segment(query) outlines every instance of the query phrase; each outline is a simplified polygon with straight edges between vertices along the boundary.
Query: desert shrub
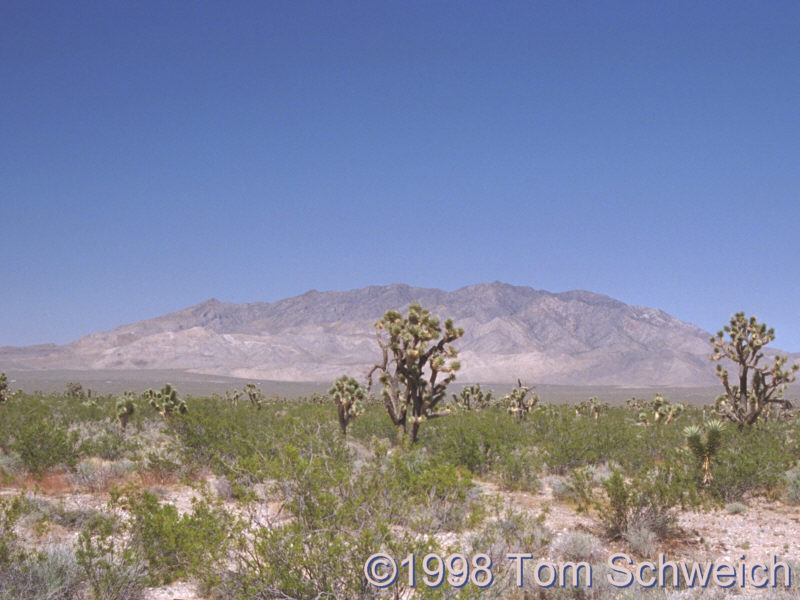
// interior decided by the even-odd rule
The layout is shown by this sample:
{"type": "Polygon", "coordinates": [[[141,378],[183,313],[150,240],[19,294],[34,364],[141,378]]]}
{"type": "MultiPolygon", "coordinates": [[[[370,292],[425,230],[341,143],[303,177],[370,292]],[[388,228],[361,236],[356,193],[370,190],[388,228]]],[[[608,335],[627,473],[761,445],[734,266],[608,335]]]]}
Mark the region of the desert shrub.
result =
{"type": "Polygon", "coordinates": [[[67,508],[63,501],[55,501],[43,496],[28,494],[25,498],[26,510],[26,521],[35,521],[39,523],[48,522],[53,523],[68,529],[81,529],[102,513],[97,509],[86,506],[79,506],[75,508],[67,508]]]}
{"type": "Polygon", "coordinates": [[[570,561],[581,562],[590,562],[600,560],[601,546],[600,541],[594,536],[590,534],[578,531],[565,531],[554,541],[552,547],[561,557],[570,561]]]}
{"type": "Polygon", "coordinates": [[[168,483],[176,480],[184,469],[181,463],[162,453],[148,452],[145,457],[142,463],[142,469],[148,473],[154,480],[160,483],[168,483]]]}
{"type": "Polygon", "coordinates": [[[127,525],[122,523],[116,517],[99,515],[88,523],[78,536],[75,553],[77,564],[94,600],[141,600],[147,580],[147,566],[137,548],[133,545],[131,537],[127,533],[127,525]]]}
{"type": "Polygon", "coordinates": [[[650,558],[655,557],[657,550],[656,543],[660,537],[645,525],[638,525],[634,524],[628,526],[627,530],[624,537],[633,552],[641,557],[650,558]]]}
{"type": "Polygon", "coordinates": [[[5,600],[27,600],[36,599],[59,600],[82,600],[84,588],[74,554],[70,548],[65,546],[50,546],[45,548],[35,556],[28,556],[20,560],[0,565],[0,596],[5,600]]]}
{"type": "Polygon", "coordinates": [[[13,498],[6,498],[0,497],[0,565],[5,565],[19,559],[21,555],[17,537],[15,530],[15,526],[20,517],[27,512],[29,508],[23,496],[17,496],[13,498]]]}
{"type": "Polygon", "coordinates": [[[762,423],[759,427],[740,432],[732,428],[726,434],[727,439],[723,448],[719,453],[713,472],[714,478],[708,489],[713,497],[722,502],[740,501],[748,494],[770,494],[782,487],[785,473],[794,463],[795,459],[785,442],[785,437],[782,433],[781,424],[771,423],[762,423]]]}
{"type": "Polygon", "coordinates": [[[68,434],[63,426],[48,420],[35,420],[27,423],[21,427],[11,447],[20,457],[27,470],[34,474],[40,474],[49,469],[58,465],[74,466],[79,455],[77,445],[78,437],[75,432],[68,434]]]}
{"type": "Polygon", "coordinates": [[[105,461],[95,458],[88,458],[80,461],[76,466],[74,472],[70,474],[70,481],[74,487],[87,490],[96,493],[105,491],[118,482],[135,468],[135,463],[126,459],[122,459],[114,462],[105,461]]]}
{"type": "Polygon", "coordinates": [[[566,477],[558,475],[548,475],[543,480],[551,489],[554,498],[561,501],[566,501],[571,498],[571,491],[568,486],[566,477]]]}
{"type": "Polygon", "coordinates": [[[502,409],[491,408],[478,412],[471,412],[460,413],[442,420],[431,422],[420,436],[420,442],[429,452],[449,464],[468,469],[471,473],[481,476],[485,475],[516,451],[529,455],[523,429],[502,409]]]}
{"type": "Polygon", "coordinates": [[[541,447],[551,473],[562,475],[575,468],[594,464],[610,459],[625,464],[645,448],[635,430],[623,420],[619,418],[619,410],[611,409],[606,417],[597,421],[586,419],[576,418],[573,410],[568,407],[559,407],[550,411],[537,413],[531,421],[530,428],[532,435],[531,442],[541,447]]]}
{"type": "Polygon", "coordinates": [[[594,474],[592,470],[588,467],[581,467],[572,470],[565,484],[567,492],[566,497],[576,503],[576,508],[577,512],[584,512],[589,509],[593,502],[594,474]]]}
{"type": "Polygon", "coordinates": [[[630,529],[645,528],[653,532],[661,540],[672,534],[674,528],[676,507],[689,501],[696,501],[695,495],[685,488],[687,478],[681,475],[678,470],[667,469],[656,469],[627,483],[620,471],[616,471],[602,485],[606,493],[606,499],[595,503],[609,536],[613,539],[624,537],[630,529]]]}
{"type": "MultiPolygon", "coordinates": [[[[357,439],[363,443],[373,443],[381,440],[388,441],[395,440],[396,430],[391,420],[386,413],[386,409],[375,404],[366,404],[364,412],[350,427],[350,434],[353,439],[357,439]]],[[[425,435],[424,428],[421,435],[425,435]]],[[[431,427],[435,424],[431,422],[431,427]]]]}
{"type": "Polygon", "coordinates": [[[252,536],[239,536],[233,551],[234,572],[218,584],[217,593],[226,598],[319,597],[366,598],[377,592],[366,584],[360,569],[340,569],[343,564],[363,564],[364,558],[380,550],[399,557],[414,551],[420,556],[439,548],[431,534],[437,531],[459,530],[476,524],[474,517],[480,502],[467,471],[434,459],[421,449],[390,453],[380,448],[372,458],[355,460],[348,446],[331,423],[290,421],[291,426],[283,433],[287,438],[280,454],[259,456],[260,466],[252,467],[272,474],[281,502],[280,518],[251,529],[252,536]]]}
{"type": "Polygon", "coordinates": [[[541,485],[538,475],[542,466],[542,460],[530,451],[518,450],[507,453],[499,460],[496,468],[499,472],[501,487],[508,492],[518,490],[528,492],[536,492],[541,485]]]}
{"type": "Polygon", "coordinates": [[[468,538],[468,546],[471,554],[485,553],[492,559],[494,578],[492,586],[482,590],[476,595],[481,598],[511,598],[522,597],[515,580],[511,562],[506,559],[508,554],[523,551],[532,553],[537,557],[545,554],[552,538],[552,534],[540,520],[531,518],[527,515],[507,510],[488,520],[479,529],[468,538]]]}
{"type": "Polygon", "coordinates": [[[734,503],[729,503],[725,505],[725,511],[730,514],[735,515],[743,514],[747,512],[747,506],[739,502],[732,502],[734,503]]]}
{"type": "Polygon", "coordinates": [[[150,492],[145,491],[138,493],[128,493],[123,497],[117,498],[117,502],[122,501],[130,513],[130,533],[132,541],[147,564],[148,580],[155,585],[165,584],[189,575],[207,575],[215,570],[218,562],[224,554],[231,535],[235,530],[232,518],[226,513],[205,500],[194,502],[191,513],[180,515],[174,505],[159,503],[157,496],[150,492]]]}
{"type": "Polygon", "coordinates": [[[138,449],[139,445],[135,440],[128,438],[115,426],[108,421],[98,423],[96,427],[83,429],[78,449],[79,455],[87,457],[96,457],[108,460],[116,460],[128,456],[134,455],[138,449]]]}
{"type": "Polygon", "coordinates": [[[789,504],[795,505],[800,504],[800,469],[794,468],[789,471],[785,474],[786,484],[786,499],[789,504]]]}
{"type": "Polygon", "coordinates": [[[0,483],[5,478],[13,478],[13,476],[22,474],[25,470],[25,466],[18,454],[14,452],[0,454],[0,483]]]}

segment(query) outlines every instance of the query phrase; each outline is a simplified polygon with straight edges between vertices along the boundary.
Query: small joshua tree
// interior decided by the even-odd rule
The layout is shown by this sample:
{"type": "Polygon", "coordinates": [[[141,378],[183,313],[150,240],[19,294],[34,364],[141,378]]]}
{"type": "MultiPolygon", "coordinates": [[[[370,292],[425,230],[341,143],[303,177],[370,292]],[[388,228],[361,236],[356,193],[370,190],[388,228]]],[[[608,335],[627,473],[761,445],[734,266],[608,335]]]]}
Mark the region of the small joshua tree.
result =
{"type": "Polygon", "coordinates": [[[522,385],[521,380],[518,379],[518,386],[502,399],[508,408],[508,412],[513,415],[519,420],[523,420],[539,401],[539,396],[535,394],[528,396],[532,389],[522,385]]]}
{"type": "Polygon", "coordinates": [[[483,392],[481,388],[480,384],[474,384],[463,388],[459,395],[452,394],[453,404],[456,408],[463,410],[478,412],[490,406],[494,400],[492,391],[483,392]]]}
{"type": "Polygon", "coordinates": [[[726,357],[738,364],[738,378],[731,384],[728,371],[719,363],[716,368],[716,373],[723,385],[725,392],[716,398],[716,409],[723,416],[738,425],[740,429],[756,422],[768,404],[777,404],[791,409],[791,403],[781,397],[786,385],[795,379],[794,374],[800,367],[797,363],[785,370],[787,358],[782,356],[776,356],[772,365],[759,364],[764,357],[762,348],[775,339],[774,329],[769,328],[752,316],[748,319],[743,312],[738,312],[730,319],[730,323],[710,339],[715,349],[709,359],[716,362],[726,357]],[[725,333],[730,338],[725,341],[725,333]]]}
{"type": "Polygon", "coordinates": [[[235,389],[232,391],[226,390],[224,398],[227,403],[234,407],[238,406],[239,401],[243,393],[239,390],[235,389]]]}
{"type": "Polygon", "coordinates": [[[79,399],[85,399],[86,395],[81,384],[78,382],[73,382],[71,381],[66,384],[64,394],[65,397],[79,399]]]}
{"type": "Polygon", "coordinates": [[[122,429],[126,429],[128,423],[135,411],[134,394],[127,392],[122,396],[118,397],[116,403],[116,415],[122,429]]]}
{"type": "Polygon", "coordinates": [[[9,391],[8,380],[6,374],[4,373],[0,373],[0,404],[3,404],[7,402],[9,398],[9,391]]]}
{"type": "Polygon", "coordinates": [[[363,410],[363,404],[367,397],[367,392],[365,387],[354,378],[346,375],[341,375],[333,384],[328,393],[333,399],[337,406],[338,418],[343,437],[347,435],[347,428],[351,422],[361,414],[363,410]]]}
{"type": "Polygon", "coordinates": [[[685,405],[681,403],[672,404],[660,394],[657,394],[652,402],[653,413],[654,413],[653,419],[654,423],[668,425],[678,416],[683,413],[685,409],[685,405]]]}
{"type": "Polygon", "coordinates": [[[580,403],[576,406],[576,416],[584,415],[593,417],[597,421],[601,413],[608,409],[608,404],[599,402],[597,397],[592,397],[587,400],[580,403]]]}
{"type": "Polygon", "coordinates": [[[169,420],[171,416],[176,413],[185,414],[187,411],[186,403],[181,399],[179,399],[177,391],[168,382],[159,393],[149,389],[145,394],[149,399],[150,405],[158,411],[165,420],[169,420]]]}
{"type": "Polygon", "coordinates": [[[242,391],[248,398],[252,406],[260,410],[261,409],[264,398],[263,392],[253,383],[247,383],[244,387],[242,391]]]}
{"type": "Polygon", "coordinates": [[[700,427],[696,425],[689,426],[684,429],[684,435],[687,440],[687,445],[700,465],[703,472],[703,485],[709,485],[713,480],[713,476],[711,472],[711,463],[720,449],[722,444],[722,433],[724,429],[724,424],[718,420],[711,420],[706,423],[704,437],[700,427]]]}
{"type": "Polygon", "coordinates": [[[382,360],[371,369],[368,375],[368,387],[371,388],[372,378],[376,372],[382,387],[382,396],[389,415],[396,428],[396,440],[398,444],[406,440],[412,443],[416,441],[421,424],[426,420],[450,414],[450,410],[437,410],[437,406],[445,397],[447,385],[454,380],[460,365],[456,360],[458,352],[451,344],[463,335],[463,329],[455,327],[452,319],[445,319],[443,333],[439,318],[434,317],[418,303],[414,302],[409,306],[407,317],[394,310],[387,311],[381,320],[375,324],[378,343],[382,354],[382,360]]]}

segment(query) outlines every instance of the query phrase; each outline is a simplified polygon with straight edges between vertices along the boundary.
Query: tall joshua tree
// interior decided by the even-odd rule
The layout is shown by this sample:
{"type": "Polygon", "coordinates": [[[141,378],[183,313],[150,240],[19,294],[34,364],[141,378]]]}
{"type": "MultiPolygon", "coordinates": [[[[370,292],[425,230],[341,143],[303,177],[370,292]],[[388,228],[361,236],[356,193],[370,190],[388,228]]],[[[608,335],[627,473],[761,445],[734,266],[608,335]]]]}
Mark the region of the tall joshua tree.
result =
{"type": "Polygon", "coordinates": [[[382,355],[381,362],[373,367],[368,374],[368,384],[371,388],[373,375],[378,373],[378,380],[382,385],[382,396],[389,415],[396,428],[396,438],[399,445],[405,440],[412,443],[416,441],[421,424],[426,420],[450,414],[449,410],[437,410],[437,406],[445,397],[447,385],[455,379],[460,363],[455,360],[458,354],[456,349],[450,344],[464,335],[463,329],[455,327],[452,319],[445,319],[443,332],[438,318],[432,316],[429,311],[416,302],[409,306],[407,317],[394,310],[387,311],[381,320],[375,324],[377,339],[382,355]]]}
{"type": "Polygon", "coordinates": [[[794,374],[800,367],[797,363],[786,369],[787,357],[776,356],[772,365],[760,364],[764,356],[762,348],[775,339],[774,329],[758,322],[755,316],[747,318],[744,312],[738,312],[730,319],[730,323],[710,339],[714,349],[710,359],[715,362],[727,357],[738,364],[738,378],[731,382],[728,370],[718,363],[716,373],[723,385],[725,392],[716,399],[716,408],[720,414],[738,425],[740,429],[756,422],[768,404],[778,404],[790,409],[791,403],[781,397],[786,385],[795,379],[794,374]],[[726,342],[725,334],[730,338],[726,342]]]}

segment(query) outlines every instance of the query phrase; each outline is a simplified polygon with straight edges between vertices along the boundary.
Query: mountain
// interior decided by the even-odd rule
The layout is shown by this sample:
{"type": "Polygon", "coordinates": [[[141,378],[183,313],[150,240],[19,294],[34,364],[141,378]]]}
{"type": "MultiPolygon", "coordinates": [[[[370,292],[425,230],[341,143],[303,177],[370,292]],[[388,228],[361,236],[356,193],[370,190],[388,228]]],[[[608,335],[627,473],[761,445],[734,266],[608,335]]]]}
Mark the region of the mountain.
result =
{"type": "Polygon", "coordinates": [[[710,355],[709,333],[657,309],[628,305],[606,296],[585,291],[554,293],[496,282],[464,287],[451,292],[396,284],[347,291],[309,292],[299,296],[270,303],[231,304],[212,299],[174,313],[90,335],[68,344],[0,348],[0,369],[184,369],[200,373],[288,381],[328,381],[345,372],[362,377],[379,356],[373,325],[387,309],[403,309],[415,299],[437,316],[452,317],[466,333],[456,344],[462,366],[458,381],[512,382],[519,378],[530,383],[582,385],[691,386],[718,384],[710,355]]]}

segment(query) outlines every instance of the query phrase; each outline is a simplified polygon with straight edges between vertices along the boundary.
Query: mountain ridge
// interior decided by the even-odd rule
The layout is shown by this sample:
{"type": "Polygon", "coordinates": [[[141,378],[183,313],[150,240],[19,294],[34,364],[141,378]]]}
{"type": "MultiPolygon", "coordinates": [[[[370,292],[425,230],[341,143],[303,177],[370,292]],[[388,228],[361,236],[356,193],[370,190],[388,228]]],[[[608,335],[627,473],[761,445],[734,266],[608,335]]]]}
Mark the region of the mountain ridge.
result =
{"type": "Polygon", "coordinates": [[[361,377],[379,356],[373,326],[387,309],[404,310],[411,301],[418,301],[435,315],[452,318],[466,333],[457,344],[462,365],[458,380],[508,382],[521,378],[532,383],[582,385],[665,386],[713,385],[717,380],[710,360],[709,333],[656,308],[628,305],[612,297],[583,290],[552,292],[497,281],[464,286],[450,292],[400,283],[341,291],[313,291],[272,302],[230,303],[211,298],[172,313],[90,334],[65,345],[44,344],[17,348],[0,346],[0,369],[183,369],[203,374],[289,381],[326,381],[344,372],[361,377]]]}

